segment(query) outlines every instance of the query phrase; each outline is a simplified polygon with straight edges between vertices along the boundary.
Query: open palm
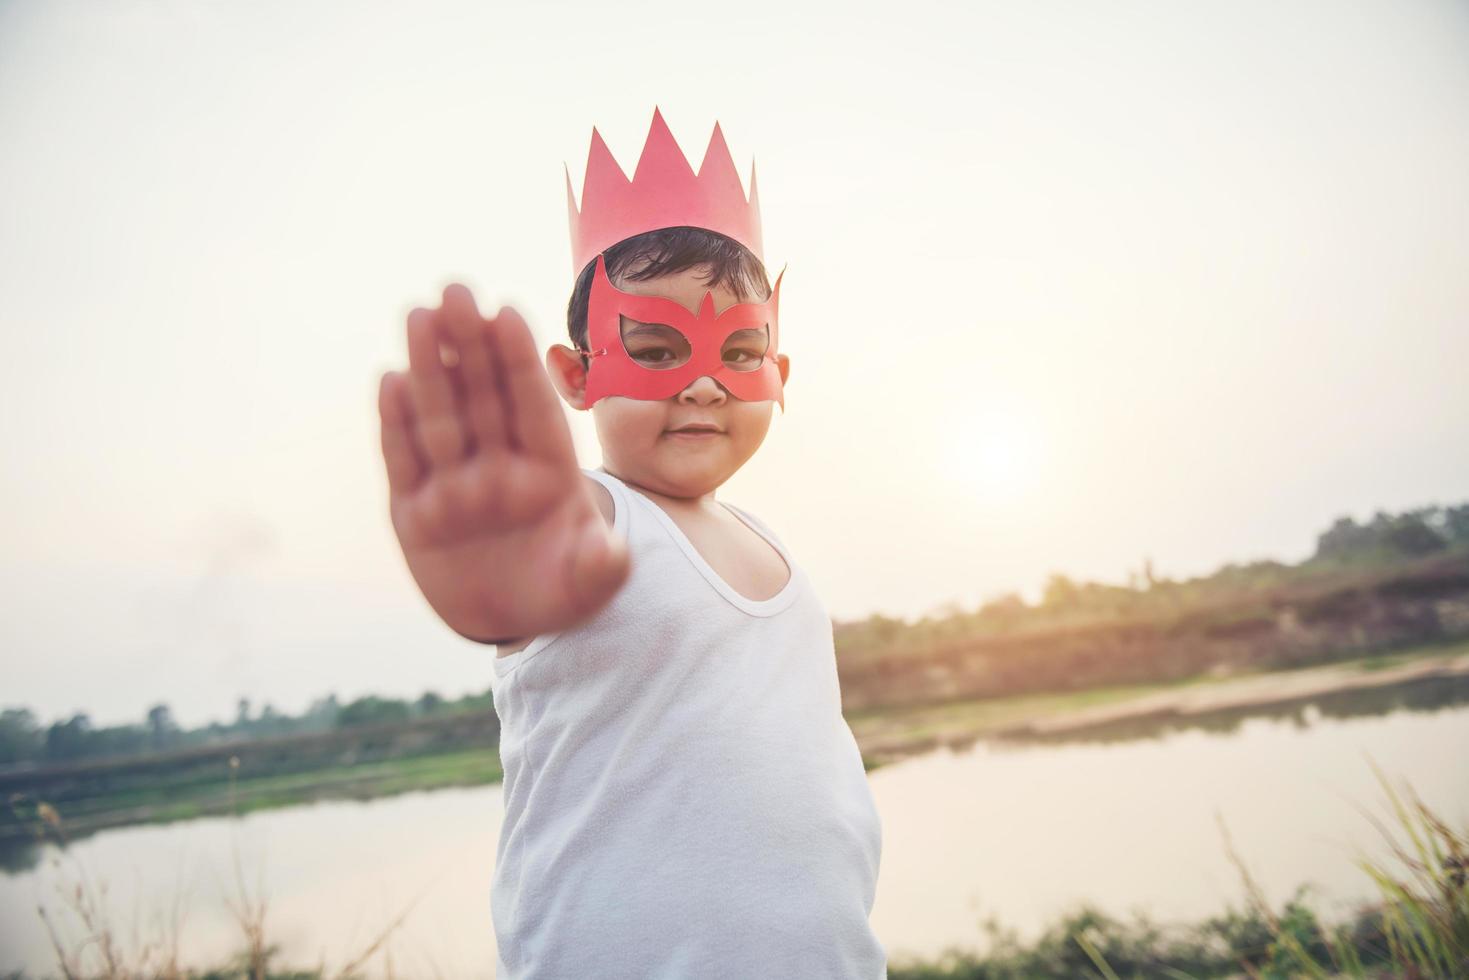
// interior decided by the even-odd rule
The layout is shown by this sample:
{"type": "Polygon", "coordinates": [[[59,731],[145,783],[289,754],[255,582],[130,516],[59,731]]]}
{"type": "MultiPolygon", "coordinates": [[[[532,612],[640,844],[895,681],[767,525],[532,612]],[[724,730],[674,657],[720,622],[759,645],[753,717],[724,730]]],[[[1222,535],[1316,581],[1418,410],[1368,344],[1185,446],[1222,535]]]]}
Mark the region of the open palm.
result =
{"type": "Polygon", "coordinates": [[[576,460],[568,426],[524,320],[510,307],[488,321],[481,316],[467,287],[450,284],[437,310],[414,309],[406,319],[410,370],[384,373],[379,389],[382,447],[389,485],[391,519],[411,574],[434,610],[460,635],[488,642],[563,630],[590,617],[610,599],[628,575],[629,561],[625,543],[607,527],[576,460]]]}

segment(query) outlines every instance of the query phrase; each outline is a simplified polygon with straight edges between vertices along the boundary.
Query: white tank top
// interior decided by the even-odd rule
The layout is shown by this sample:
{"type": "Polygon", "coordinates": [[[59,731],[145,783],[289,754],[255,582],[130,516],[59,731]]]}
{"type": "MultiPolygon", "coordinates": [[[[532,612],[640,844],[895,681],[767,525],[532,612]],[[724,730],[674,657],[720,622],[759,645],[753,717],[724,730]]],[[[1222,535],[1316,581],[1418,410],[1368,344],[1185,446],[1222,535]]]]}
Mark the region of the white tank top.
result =
{"type": "Polygon", "coordinates": [[[629,579],[609,604],[587,623],[567,632],[537,636],[522,651],[494,660],[494,703],[500,718],[505,811],[492,887],[492,915],[498,948],[498,978],[820,978],[872,980],[886,976],[886,952],[869,925],[880,860],[881,826],[856,742],[841,713],[831,621],[807,577],[764,524],[732,505],[724,505],[776,548],[791,571],[787,585],[769,600],[751,600],[723,581],[659,505],[602,470],[583,470],[612,493],[616,530],[627,537],[633,562],[629,579]]]}

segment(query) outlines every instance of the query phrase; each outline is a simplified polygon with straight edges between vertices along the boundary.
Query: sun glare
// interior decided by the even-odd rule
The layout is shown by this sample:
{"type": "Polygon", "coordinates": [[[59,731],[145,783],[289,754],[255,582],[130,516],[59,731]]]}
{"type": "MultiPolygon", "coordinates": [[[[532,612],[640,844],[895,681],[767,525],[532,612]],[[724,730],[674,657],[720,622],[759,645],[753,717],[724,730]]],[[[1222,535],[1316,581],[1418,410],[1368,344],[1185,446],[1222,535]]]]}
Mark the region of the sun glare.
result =
{"type": "Polygon", "coordinates": [[[946,458],[948,475],[969,489],[981,492],[986,496],[1007,497],[1022,491],[1030,486],[1036,474],[1040,447],[1034,433],[1024,424],[1007,414],[991,413],[976,420],[962,437],[954,442],[946,458]]]}

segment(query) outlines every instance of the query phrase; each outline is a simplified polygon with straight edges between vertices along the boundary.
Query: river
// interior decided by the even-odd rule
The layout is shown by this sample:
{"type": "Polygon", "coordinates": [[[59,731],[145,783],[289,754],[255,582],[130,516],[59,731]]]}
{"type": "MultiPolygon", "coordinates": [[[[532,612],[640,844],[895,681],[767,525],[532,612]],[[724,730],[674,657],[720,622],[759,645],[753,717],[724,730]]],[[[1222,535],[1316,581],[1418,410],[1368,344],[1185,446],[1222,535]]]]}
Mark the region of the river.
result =
{"type": "MultiPolygon", "coordinates": [[[[1301,884],[1313,885],[1316,908],[1335,916],[1374,891],[1353,857],[1385,853],[1369,816],[1389,812],[1371,762],[1396,781],[1407,780],[1428,804],[1461,829],[1469,819],[1469,691],[1436,681],[1403,691],[1371,692],[1270,713],[1238,713],[1170,728],[1138,725],[1032,744],[982,742],[961,751],[942,749],[883,767],[868,774],[883,822],[882,864],[872,923],[894,962],[956,946],[983,948],[980,920],[991,916],[1029,937],[1084,900],[1120,916],[1140,909],[1158,920],[1198,920],[1243,902],[1243,885],[1225,850],[1220,821],[1273,904],[1283,902],[1301,884]]],[[[388,946],[397,976],[490,977],[495,960],[488,897],[503,798],[499,785],[405,795],[366,802],[328,802],[249,815],[107,831],[45,854],[37,867],[0,876],[0,973],[23,968],[34,977],[54,973],[56,959],[37,907],[45,905],[66,944],[82,936],[58,891],[85,882],[108,889],[100,898],[126,950],[175,933],[183,964],[218,963],[243,945],[226,897],[236,893],[235,853],[250,895],[267,897],[266,935],[282,948],[281,964],[340,966],[407,910],[388,946]]],[[[367,972],[385,972],[381,954],[367,972]]]]}

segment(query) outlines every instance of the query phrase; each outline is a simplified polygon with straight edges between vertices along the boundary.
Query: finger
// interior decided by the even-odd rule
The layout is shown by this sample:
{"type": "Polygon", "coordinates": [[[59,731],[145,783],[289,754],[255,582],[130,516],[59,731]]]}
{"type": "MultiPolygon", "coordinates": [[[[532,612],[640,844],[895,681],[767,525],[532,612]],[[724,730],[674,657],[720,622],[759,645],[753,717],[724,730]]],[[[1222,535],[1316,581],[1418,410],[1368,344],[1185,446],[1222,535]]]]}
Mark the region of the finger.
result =
{"type": "Polygon", "coordinates": [[[551,459],[574,466],[575,455],[567,423],[543,366],[532,335],[523,318],[512,307],[503,307],[493,322],[490,333],[502,372],[509,405],[508,433],[513,441],[551,459]]]}
{"type": "Polygon", "coordinates": [[[412,430],[413,426],[406,382],[402,374],[389,371],[381,376],[379,391],[379,408],[381,420],[381,445],[386,466],[390,495],[396,496],[410,492],[418,485],[426,468],[414,443],[412,430]]]}
{"type": "Polygon", "coordinates": [[[598,513],[580,531],[577,544],[566,555],[563,584],[568,598],[581,615],[590,615],[603,605],[627,578],[630,571],[630,556],[625,538],[607,525],[598,513]]]}
{"type": "Polygon", "coordinates": [[[471,292],[461,284],[451,283],[443,292],[443,321],[457,348],[459,359],[459,390],[472,433],[478,446],[496,450],[507,444],[506,413],[500,379],[487,332],[488,325],[477,309],[471,292]]]}
{"type": "Polygon", "coordinates": [[[440,353],[440,331],[433,311],[417,308],[409,313],[407,327],[410,366],[409,389],[418,438],[432,466],[450,466],[463,459],[466,449],[464,428],[459,418],[451,378],[440,353]]]}
{"type": "Polygon", "coordinates": [[[465,385],[462,368],[459,362],[457,351],[441,344],[441,349],[447,357],[452,357],[452,362],[445,364],[445,373],[448,378],[455,408],[456,419],[463,437],[463,455],[466,459],[476,452],[477,440],[467,416],[465,396],[465,385]]]}

